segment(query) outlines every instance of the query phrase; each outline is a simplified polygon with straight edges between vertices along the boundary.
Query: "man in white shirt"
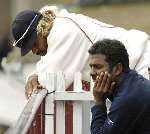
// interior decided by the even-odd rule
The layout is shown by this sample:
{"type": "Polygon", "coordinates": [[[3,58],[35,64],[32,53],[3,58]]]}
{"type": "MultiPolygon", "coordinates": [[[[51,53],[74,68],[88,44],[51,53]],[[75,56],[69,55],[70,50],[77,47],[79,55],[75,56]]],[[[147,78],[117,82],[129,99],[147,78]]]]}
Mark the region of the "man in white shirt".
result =
{"type": "Polygon", "coordinates": [[[14,20],[12,26],[12,32],[15,40],[14,45],[21,49],[21,55],[23,56],[32,50],[33,54],[41,55],[41,60],[37,64],[37,68],[35,72],[29,77],[26,86],[26,95],[29,97],[34,89],[41,89],[42,85],[40,84],[43,80],[39,78],[41,73],[64,71],[66,78],[66,89],[73,82],[74,72],[81,72],[83,75],[83,80],[90,81],[88,62],[89,55],[88,54],[88,50],[96,41],[101,40],[106,38],[111,39],[116,39],[122,42],[125,46],[129,54],[130,64],[130,68],[134,69],[148,79],[148,68],[150,64],[148,60],[150,57],[150,43],[149,36],[145,33],[134,29],[130,30],[126,30],[122,28],[107,24],[88,17],[81,14],[68,13],[65,9],[58,11],[57,9],[50,6],[44,6],[40,11],[26,10],[19,13],[14,20]]]}

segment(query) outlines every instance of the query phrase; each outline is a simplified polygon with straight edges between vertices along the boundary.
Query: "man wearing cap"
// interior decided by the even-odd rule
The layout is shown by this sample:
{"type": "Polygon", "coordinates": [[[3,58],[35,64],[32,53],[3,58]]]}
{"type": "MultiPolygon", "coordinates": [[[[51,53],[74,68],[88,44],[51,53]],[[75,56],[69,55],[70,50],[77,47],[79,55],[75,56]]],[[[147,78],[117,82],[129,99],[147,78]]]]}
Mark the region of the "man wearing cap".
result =
{"type": "Polygon", "coordinates": [[[98,41],[106,38],[111,39],[116,39],[120,41],[124,44],[127,49],[129,54],[130,64],[131,69],[134,69],[148,79],[148,67],[150,64],[148,60],[150,56],[148,52],[150,51],[150,44],[149,37],[146,33],[133,29],[128,31],[122,28],[107,24],[88,17],[81,14],[68,13],[65,9],[58,11],[56,7],[46,6],[39,11],[26,10],[19,13],[14,20],[12,26],[12,33],[15,40],[13,45],[20,48],[22,56],[26,55],[31,49],[33,53],[41,56],[41,60],[37,64],[37,68],[35,72],[29,77],[26,86],[26,95],[30,96],[34,88],[35,89],[41,88],[42,79],[39,80],[39,73],[53,72],[64,71],[66,78],[66,88],[73,82],[74,72],[81,72],[83,75],[83,80],[90,81],[88,64],[87,64],[89,56],[88,54],[88,50],[94,43],[98,41]]]}

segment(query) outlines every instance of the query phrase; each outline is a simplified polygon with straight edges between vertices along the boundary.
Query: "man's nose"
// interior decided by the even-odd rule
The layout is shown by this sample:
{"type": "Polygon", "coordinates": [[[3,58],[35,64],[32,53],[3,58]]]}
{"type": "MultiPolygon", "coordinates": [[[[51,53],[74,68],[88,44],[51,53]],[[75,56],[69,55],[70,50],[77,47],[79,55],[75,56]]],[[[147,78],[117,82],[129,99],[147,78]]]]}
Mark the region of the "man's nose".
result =
{"type": "Polygon", "coordinates": [[[36,48],[33,48],[32,51],[33,54],[36,54],[37,50],[36,48]]]}
{"type": "Polygon", "coordinates": [[[96,71],[95,71],[94,67],[91,67],[90,72],[91,77],[92,76],[96,75],[96,71]]]}
{"type": "Polygon", "coordinates": [[[93,80],[96,80],[96,76],[97,76],[95,72],[90,72],[90,75],[93,80]]]}

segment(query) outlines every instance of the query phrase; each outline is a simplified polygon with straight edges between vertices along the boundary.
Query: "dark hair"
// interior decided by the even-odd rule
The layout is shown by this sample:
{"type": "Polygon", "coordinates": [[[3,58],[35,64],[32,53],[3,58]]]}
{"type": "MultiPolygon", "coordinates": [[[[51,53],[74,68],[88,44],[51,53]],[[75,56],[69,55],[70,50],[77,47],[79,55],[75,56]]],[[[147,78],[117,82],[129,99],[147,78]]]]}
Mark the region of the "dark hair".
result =
{"type": "Polygon", "coordinates": [[[88,50],[89,54],[93,55],[96,54],[101,54],[105,55],[106,59],[106,60],[108,63],[110,67],[111,70],[117,63],[121,63],[123,66],[123,72],[128,72],[129,70],[129,57],[126,49],[124,45],[119,41],[118,40],[104,39],[104,40],[96,42],[92,47],[88,50]]]}

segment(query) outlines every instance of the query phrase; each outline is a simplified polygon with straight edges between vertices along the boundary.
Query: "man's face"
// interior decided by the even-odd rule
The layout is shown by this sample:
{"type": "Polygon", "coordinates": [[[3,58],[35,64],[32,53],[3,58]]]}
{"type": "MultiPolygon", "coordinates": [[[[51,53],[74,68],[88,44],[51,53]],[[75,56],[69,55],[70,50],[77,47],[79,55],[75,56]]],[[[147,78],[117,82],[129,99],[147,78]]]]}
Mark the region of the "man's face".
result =
{"type": "Polygon", "coordinates": [[[90,70],[90,74],[94,82],[96,82],[96,77],[100,75],[101,72],[107,72],[112,76],[113,75],[112,71],[110,71],[109,65],[107,61],[104,59],[106,58],[105,55],[101,54],[93,54],[95,55],[90,55],[89,62],[90,70]]]}
{"type": "Polygon", "coordinates": [[[45,56],[47,53],[47,49],[48,47],[46,39],[40,36],[39,35],[35,42],[34,47],[32,49],[33,54],[40,55],[41,56],[45,56]]]}

